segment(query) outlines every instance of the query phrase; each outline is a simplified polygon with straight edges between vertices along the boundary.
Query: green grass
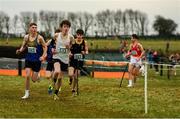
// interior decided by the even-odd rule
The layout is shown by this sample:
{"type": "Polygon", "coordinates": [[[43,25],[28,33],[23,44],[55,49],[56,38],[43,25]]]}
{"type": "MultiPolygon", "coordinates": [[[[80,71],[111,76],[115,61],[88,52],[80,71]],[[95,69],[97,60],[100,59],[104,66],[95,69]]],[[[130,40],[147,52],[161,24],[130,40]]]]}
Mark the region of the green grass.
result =
{"type": "Polygon", "coordinates": [[[3,38],[0,38],[0,46],[18,46],[18,47],[22,44],[23,38],[11,38],[8,40],[8,44],[7,41],[7,40],[3,38]]]}
{"type": "MultiPolygon", "coordinates": [[[[88,40],[88,45],[90,49],[116,49],[118,50],[120,45],[120,41],[118,40],[88,40]],[[94,45],[91,45],[92,44],[94,45]]],[[[145,49],[149,49],[150,48],[156,50],[162,49],[160,50],[165,51],[166,47],[166,45],[167,41],[163,40],[152,40],[154,39],[148,40],[141,40],[140,38],[140,43],[142,44],[145,49]]],[[[180,40],[171,40],[169,41],[170,45],[169,49],[171,52],[176,51],[180,51],[179,47],[180,45],[180,40]]],[[[130,44],[130,40],[128,40],[128,44],[130,44]]]]}
{"type": "MultiPolygon", "coordinates": [[[[118,50],[120,45],[120,40],[114,39],[116,40],[110,39],[111,40],[106,40],[98,39],[100,40],[94,39],[87,39],[88,43],[89,49],[114,49],[118,50]],[[91,45],[92,44],[94,45],[91,45]]],[[[166,47],[167,40],[159,39],[160,40],[155,40],[151,39],[147,40],[140,39],[140,41],[145,49],[151,48],[152,49],[157,50],[162,49],[162,51],[165,51],[166,47]]],[[[8,45],[6,42],[6,39],[4,39],[0,38],[0,46],[20,46],[22,44],[23,38],[21,39],[17,38],[13,38],[9,39],[8,45]]],[[[179,47],[180,45],[180,40],[175,40],[171,39],[170,41],[169,39],[170,47],[169,49],[171,52],[176,51],[180,51],[179,47]]],[[[128,44],[130,44],[130,40],[129,39],[128,44]]]]}
{"type": "Polygon", "coordinates": [[[80,95],[72,98],[70,86],[68,84],[68,78],[66,77],[63,81],[63,85],[62,92],[60,95],[60,100],[54,101],[52,96],[47,94],[48,80],[43,80],[39,83],[33,84],[31,81],[31,89],[30,98],[26,100],[21,100],[20,98],[24,93],[24,78],[22,77],[0,76],[0,88],[1,86],[0,95],[1,98],[0,103],[0,118],[19,118],[23,117],[52,118],[67,118],[71,117],[76,118],[83,118],[87,117],[94,118],[118,118],[145,117],[153,117],[180,118],[180,81],[178,77],[172,77],[172,80],[168,80],[165,75],[162,77],[154,75],[152,71],[148,81],[148,114],[144,114],[144,82],[142,77],[138,80],[134,88],[126,88],[127,80],[124,80],[121,88],[119,88],[119,84],[120,80],[114,79],[94,79],[86,77],[80,77],[79,81],[80,89],[80,95]]]}

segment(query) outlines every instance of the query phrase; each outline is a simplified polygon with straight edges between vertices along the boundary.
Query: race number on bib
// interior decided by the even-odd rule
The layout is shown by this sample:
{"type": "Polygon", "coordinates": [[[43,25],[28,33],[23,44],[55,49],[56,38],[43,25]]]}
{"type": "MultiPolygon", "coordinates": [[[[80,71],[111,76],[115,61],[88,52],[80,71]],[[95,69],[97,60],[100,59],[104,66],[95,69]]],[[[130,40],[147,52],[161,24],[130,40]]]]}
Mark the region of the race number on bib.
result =
{"type": "Polygon", "coordinates": [[[131,55],[137,55],[137,51],[133,50],[131,51],[131,55]]]}
{"type": "Polygon", "coordinates": [[[74,54],[74,59],[82,59],[83,58],[82,54],[74,54]]]}
{"type": "Polygon", "coordinates": [[[28,53],[36,53],[36,48],[34,47],[28,47],[28,53]]]}
{"type": "Polygon", "coordinates": [[[67,49],[65,48],[58,48],[58,52],[61,53],[67,53],[67,49]]]}

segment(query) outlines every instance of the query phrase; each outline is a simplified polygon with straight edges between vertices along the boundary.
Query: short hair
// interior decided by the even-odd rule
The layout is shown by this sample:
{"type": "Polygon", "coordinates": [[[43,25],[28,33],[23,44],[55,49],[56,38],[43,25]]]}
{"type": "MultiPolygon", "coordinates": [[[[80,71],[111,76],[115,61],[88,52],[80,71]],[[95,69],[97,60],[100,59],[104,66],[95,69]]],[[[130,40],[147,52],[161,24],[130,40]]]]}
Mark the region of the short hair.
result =
{"type": "Polygon", "coordinates": [[[70,21],[66,20],[64,20],[60,23],[60,27],[62,27],[64,24],[69,26],[70,28],[71,26],[71,25],[70,21]]]}
{"type": "Polygon", "coordinates": [[[82,29],[78,29],[76,32],[76,34],[84,35],[84,31],[82,29]]]}
{"type": "Polygon", "coordinates": [[[132,34],[132,38],[137,39],[139,39],[137,35],[136,34],[132,34]]]}
{"type": "Polygon", "coordinates": [[[35,26],[37,26],[37,24],[33,22],[34,23],[30,23],[29,26],[30,27],[34,25],[35,26]]]}
{"type": "Polygon", "coordinates": [[[56,29],[55,32],[56,33],[58,33],[62,31],[60,29],[56,29]]]}

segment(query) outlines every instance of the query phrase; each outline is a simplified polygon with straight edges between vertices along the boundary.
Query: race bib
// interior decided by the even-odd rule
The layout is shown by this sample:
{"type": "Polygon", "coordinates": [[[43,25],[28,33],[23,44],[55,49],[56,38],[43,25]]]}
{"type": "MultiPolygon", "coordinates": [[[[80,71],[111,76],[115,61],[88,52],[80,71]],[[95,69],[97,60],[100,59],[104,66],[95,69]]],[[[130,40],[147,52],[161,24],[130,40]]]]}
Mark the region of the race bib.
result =
{"type": "Polygon", "coordinates": [[[61,53],[67,53],[67,49],[65,48],[58,48],[58,52],[61,53]]]}
{"type": "Polygon", "coordinates": [[[36,53],[36,48],[34,47],[28,47],[28,53],[36,53]]]}
{"type": "Polygon", "coordinates": [[[131,50],[131,55],[137,55],[137,53],[134,49],[132,52],[131,50]]]}
{"type": "Polygon", "coordinates": [[[82,54],[74,54],[74,59],[82,59],[83,58],[82,54]]]}

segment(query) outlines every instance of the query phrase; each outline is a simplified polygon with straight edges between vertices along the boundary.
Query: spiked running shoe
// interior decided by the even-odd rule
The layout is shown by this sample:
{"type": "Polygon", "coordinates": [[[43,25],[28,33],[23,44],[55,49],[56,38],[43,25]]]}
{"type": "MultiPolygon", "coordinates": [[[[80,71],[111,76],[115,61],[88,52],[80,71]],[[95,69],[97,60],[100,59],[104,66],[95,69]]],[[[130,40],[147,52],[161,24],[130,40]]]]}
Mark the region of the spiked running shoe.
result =
{"type": "Polygon", "coordinates": [[[53,92],[53,86],[49,85],[48,90],[48,94],[50,94],[50,96],[53,92]]]}
{"type": "Polygon", "coordinates": [[[76,91],[74,90],[72,90],[72,96],[76,96],[76,91]]]}

